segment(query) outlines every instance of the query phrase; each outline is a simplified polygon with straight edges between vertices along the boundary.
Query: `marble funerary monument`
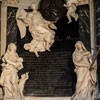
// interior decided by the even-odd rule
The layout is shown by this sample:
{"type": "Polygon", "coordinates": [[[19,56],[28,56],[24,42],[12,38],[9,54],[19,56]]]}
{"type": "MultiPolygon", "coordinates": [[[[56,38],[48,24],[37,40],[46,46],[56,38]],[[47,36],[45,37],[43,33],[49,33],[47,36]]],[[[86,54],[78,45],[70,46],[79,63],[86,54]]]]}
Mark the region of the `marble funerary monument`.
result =
{"type": "Polygon", "coordinates": [[[53,99],[53,96],[57,100],[61,98],[61,100],[65,99],[74,100],[94,100],[99,92],[99,85],[97,75],[97,57],[99,53],[99,48],[97,53],[96,32],[94,8],[95,2],[92,0],[47,0],[1,0],[1,38],[0,42],[1,42],[0,46],[1,50],[0,55],[1,53],[1,66],[0,87],[1,85],[0,92],[0,98],[4,100],[34,100],[34,97],[41,97],[39,98],[46,97],[53,99]]]}

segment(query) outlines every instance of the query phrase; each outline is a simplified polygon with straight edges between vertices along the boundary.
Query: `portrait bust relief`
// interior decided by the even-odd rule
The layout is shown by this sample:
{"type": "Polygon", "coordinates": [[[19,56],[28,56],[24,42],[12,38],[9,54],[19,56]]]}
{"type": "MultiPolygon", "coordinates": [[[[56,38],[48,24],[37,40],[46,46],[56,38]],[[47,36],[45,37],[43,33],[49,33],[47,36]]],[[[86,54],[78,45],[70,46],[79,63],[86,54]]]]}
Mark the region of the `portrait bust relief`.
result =
{"type": "Polygon", "coordinates": [[[63,5],[64,1],[60,0],[41,0],[39,4],[39,10],[44,18],[47,20],[51,21],[55,21],[55,22],[62,18],[64,15],[64,14],[66,11],[65,7],[63,5]]]}

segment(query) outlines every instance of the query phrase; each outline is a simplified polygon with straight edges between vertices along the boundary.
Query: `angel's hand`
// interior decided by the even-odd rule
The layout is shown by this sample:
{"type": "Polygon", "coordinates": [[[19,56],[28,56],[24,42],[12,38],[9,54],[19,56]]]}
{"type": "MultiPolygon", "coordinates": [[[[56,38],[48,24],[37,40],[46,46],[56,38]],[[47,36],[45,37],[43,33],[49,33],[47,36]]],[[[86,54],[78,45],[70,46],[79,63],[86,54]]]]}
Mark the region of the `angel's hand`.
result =
{"type": "Polygon", "coordinates": [[[23,58],[21,57],[19,58],[18,59],[19,62],[23,62],[23,58]]]}
{"type": "Polygon", "coordinates": [[[29,72],[26,72],[26,79],[30,78],[29,77],[29,72]]]}
{"type": "Polygon", "coordinates": [[[65,4],[62,6],[67,7],[67,5],[65,4]]]}
{"type": "Polygon", "coordinates": [[[48,26],[52,29],[58,30],[57,29],[57,28],[53,23],[48,26]]]}
{"type": "Polygon", "coordinates": [[[30,72],[26,72],[27,76],[29,73],[30,72]]]}

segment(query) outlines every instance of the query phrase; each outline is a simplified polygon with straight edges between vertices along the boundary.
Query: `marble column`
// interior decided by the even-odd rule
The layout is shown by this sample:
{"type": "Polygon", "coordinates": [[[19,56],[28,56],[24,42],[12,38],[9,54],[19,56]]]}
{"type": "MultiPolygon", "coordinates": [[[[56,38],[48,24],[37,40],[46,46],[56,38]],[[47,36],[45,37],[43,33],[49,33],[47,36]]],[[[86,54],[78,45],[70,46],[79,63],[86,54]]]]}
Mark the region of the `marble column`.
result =
{"type": "Polygon", "coordinates": [[[4,53],[6,48],[6,35],[7,29],[6,31],[7,27],[7,6],[6,6],[2,4],[1,9],[1,48],[2,46],[1,51],[1,57],[4,53]]]}

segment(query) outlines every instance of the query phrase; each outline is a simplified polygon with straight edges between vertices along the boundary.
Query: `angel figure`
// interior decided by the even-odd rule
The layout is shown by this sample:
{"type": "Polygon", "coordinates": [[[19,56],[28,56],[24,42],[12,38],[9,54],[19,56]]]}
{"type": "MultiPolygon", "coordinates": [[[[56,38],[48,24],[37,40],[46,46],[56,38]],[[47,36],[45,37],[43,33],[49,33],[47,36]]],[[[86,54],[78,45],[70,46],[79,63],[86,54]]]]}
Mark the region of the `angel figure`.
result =
{"type": "Polygon", "coordinates": [[[2,64],[2,71],[0,79],[0,85],[3,86],[4,92],[4,100],[9,99],[16,99],[21,100],[21,98],[18,87],[18,77],[17,72],[21,69],[23,68],[23,63],[22,65],[23,59],[21,57],[20,58],[16,52],[16,45],[14,43],[10,43],[12,44],[9,44],[7,50],[2,59],[3,63],[2,64]]]}
{"type": "Polygon", "coordinates": [[[72,57],[73,57],[73,62],[75,66],[75,72],[77,76],[76,90],[74,94],[75,95],[73,95],[71,100],[94,100],[94,96],[96,87],[96,66],[95,61],[93,64],[92,56],[90,52],[85,48],[84,44],[80,41],[76,42],[75,46],[75,50],[72,57]]]}
{"type": "Polygon", "coordinates": [[[82,5],[88,4],[88,0],[65,0],[66,4],[63,5],[68,9],[66,10],[68,10],[66,15],[68,19],[68,24],[72,22],[72,18],[76,19],[74,20],[77,21],[79,17],[77,13],[76,14],[77,6],[82,5]]]}
{"type": "Polygon", "coordinates": [[[47,50],[50,51],[50,48],[54,42],[55,32],[51,29],[57,29],[55,25],[54,26],[53,22],[47,21],[43,18],[41,14],[37,9],[37,8],[36,4],[33,4],[30,6],[32,10],[32,12],[28,12],[28,13],[23,9],[18,9],[16,16],[17,24],[19,28],[21,36],[21,38],[24,38],[26,34],[26,27],[28,27],[29,32],[30,32],[33,39],[32,40],[30,43],[26,43],[24,46],[25,49],[31,51],[29,52],[34,52],[37,57],[39,56],[38,52],[43,52],[47,50]]]}

